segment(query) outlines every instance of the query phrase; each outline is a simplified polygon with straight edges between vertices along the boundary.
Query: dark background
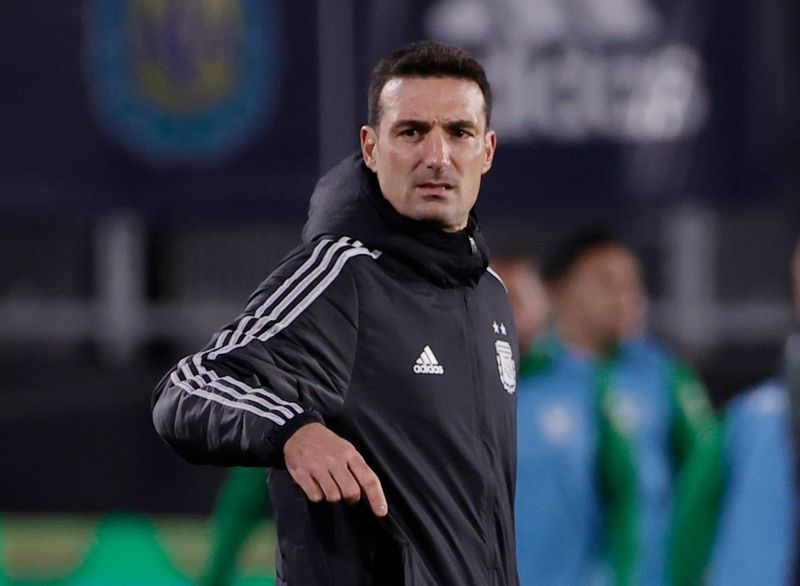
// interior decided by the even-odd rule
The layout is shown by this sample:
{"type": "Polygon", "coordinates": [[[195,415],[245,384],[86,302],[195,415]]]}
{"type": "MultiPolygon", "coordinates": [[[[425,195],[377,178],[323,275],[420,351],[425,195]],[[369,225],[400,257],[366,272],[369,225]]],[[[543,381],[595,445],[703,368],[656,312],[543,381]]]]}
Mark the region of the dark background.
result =
{"type": "MultiPolygon", "coordinates": [[[[203,345],[213,331],[237,313],[250,292],[297,242],[310,193],[319,174],[355,148],[366,108],[365,90],[373,60],[402,43],[430,36],[432,2],[344,0],[320,4],[233,0],[227,6],[268,16],[252,34],[269,35],[269,79],[262,100],[269,105],[238,146],[196,160],[185,153],[159,158],[128,142],[103,121],[97,90],[105,80],[93,67],[89,42],[102,15],[124,15],[135,0],[37,3],[8,0],[0,7],[0,398],[0,511],[134,511],[190,513],[208,511],[224,472],[185,464],[158,440],[150,424],[149,394],[161,376],[177,359],[203,345]]],[[[701,62],[708,112],[698,131],[674,140],[631,140],[597,133],[569,141],[538,133],[505,142],[501,132],[496,163],[485,183],[478,209],[491,244],[498,251],[523,249],[542,255],[569,232],[586,224],[607,224],[635,246],[643,260],[653,303],[652,328],[700,369],[719,408],[736,392],[777,370],[782,341],[792,326],[787,262],[800,230],[797,6],[788,0],[661,1],[644,3],[659,13],[663,26],[659,33],[633,43],[598,41],[575,31],[529,49],[529,63],[556,63],[571,51],[605,58],[648,55],[672,43],[690,47],[701,62]]],[[[478,56],[507,49],[506,21],[492,20],[489,33],[467,44],[478,56]]],[[[566,15],[580,24],[579,8],[566,15]]]]}

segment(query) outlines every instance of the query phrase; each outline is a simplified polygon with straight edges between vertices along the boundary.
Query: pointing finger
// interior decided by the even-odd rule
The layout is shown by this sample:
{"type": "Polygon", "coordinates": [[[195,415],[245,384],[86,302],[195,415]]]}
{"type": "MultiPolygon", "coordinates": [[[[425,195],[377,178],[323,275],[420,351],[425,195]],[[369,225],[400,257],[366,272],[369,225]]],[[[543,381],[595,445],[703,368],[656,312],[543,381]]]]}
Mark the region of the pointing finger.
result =
{"type": "Polygon", "coordinates": [[[350,462],[349,467],[356,479],[368,501],[372,510],[376,516],[381,517],[385,516],[388,512],[388,505],[379,479],[372,469],[360,458],[350,462]]]}

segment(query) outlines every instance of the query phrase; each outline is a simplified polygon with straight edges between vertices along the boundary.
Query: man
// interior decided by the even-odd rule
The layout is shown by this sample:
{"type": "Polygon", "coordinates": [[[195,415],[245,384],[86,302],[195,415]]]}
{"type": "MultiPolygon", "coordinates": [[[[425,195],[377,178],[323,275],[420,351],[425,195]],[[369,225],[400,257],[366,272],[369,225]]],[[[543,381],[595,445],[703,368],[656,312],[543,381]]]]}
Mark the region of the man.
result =
{"type": "Polygon", "coordinates": [[[566,346],[558,342],[554,333],[543,331],[544,319],[535,319],[546,306],[548,313],[554,308],[538,267],[513,256],[492,263],[506,283],[517,323],[522,357],[519,386],[519,417],[516,516],[521,585],[566,586],[597,583],[599,559],[605,554],[614,559],[617,583],[626,584],[626,571],[635,553],[633,547],[635,506],[632,491],[633,468],[631,450],[597,390],[598,366],[585,352],[568,351],[566,346]]]}
{"type": "Polygon", "coordinates": [[[525,585],[592,583],[641,584],[688,583],[701,573],[713,525],[713,498],[718,490],[718,465],[715,470],[715,417],[700,387],[672,357],[643,333],[646,298],[638,261],[626,245],[601,230],[581,233],[561,245],[543,270],[555,312],[554,327],[523,360],[520,382],[517,514],[518,546],[521,580],[525,585]],[[692,552],[685,563],[669,551],[692,552]]]}
{"type": "MultiPolygon", "coordinates": [[[[518,453],[517,505],[518,547],[522,584],[570,585],[594,582],[598,531],[587,529],[584,505],[595,500],[575,496],[590,493],[597,483],[607,489],[606,507],[613,512],[614,521],[608,531],[608,547],[620,567],[633,555],[634,520],[635,510],[629,483],[619,481],[633,476],[632,456],[623,435],[597,399],[587,401],[596,408],[598,421],[592,420],[592,414],[574,410],[574,385],[561,385],[564,381],[546,354],[532,350],[545,331],[550,314],[550,302],[538,263],[530,256],[514,254],[492,259],[492,266],[505,282],[514,315],[522,358],[518,409],[521,414],[518,453]],[[570,436],[587,433],[590,428],[599,428],[598,435],[603,454],[612,455],[596,465],[582,466],[585,455],[581,442],[570,441],[570,436]],[[601,484],[584,475],[590,469],[597,469],[601,484]]],[[[591,381],[581,381],[577,393],[582,396],[591,385],[591,381]]],[[[619,583],[626,583],[621,570],[619,583]]]]}
{"type": "Polygon", "coordinates": [[[496,145],[496,134],[490,129],[491,93],[482,67],[461,49],[427,41],[400,50],[376,64],[370,84],[368,124],[360,128],[361,153],[345,160],[320,181],[313,195],[301,246],[291,254],[254,294],[243,316],[219,332],[204,351],[181,360],[155,391],[153,415],[157,431],[180,453],[191,462],[270,467],[269,484],[278,532],[277,581],[284,585],[517,585],[512,507],[515,469],[516,348],[512,314],[501,282],[487,270],[487,250],[472,212],[482,177],[491,167],[496,145]]]}
{"type": "MultiPolygon", "coordinates": [[[[743,586],[753,584],[764,586],[787,586],[800,582],[797,570],[798,525],[797,462],[798,430],[796,417],[800,395],[800,332],[796,332],[787,340],[783,373],[742,393],[726,408],[726,487],[708,583],[713,586],[743,586]]],[[[800,320],[800,241],[796,246],[792,263],[795,315],[800,320]]]]}

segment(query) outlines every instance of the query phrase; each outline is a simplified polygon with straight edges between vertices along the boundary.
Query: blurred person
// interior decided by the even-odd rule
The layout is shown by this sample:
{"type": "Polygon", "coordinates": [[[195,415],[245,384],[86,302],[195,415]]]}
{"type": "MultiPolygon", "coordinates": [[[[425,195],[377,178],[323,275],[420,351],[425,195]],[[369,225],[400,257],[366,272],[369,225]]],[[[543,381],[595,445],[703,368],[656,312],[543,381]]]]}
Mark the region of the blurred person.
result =
{"type": "Polygon", "coordinates": [[[164,378],[154,393],[153,417],[156,429],[185,459],[197,463],[269,467],[270,492],[278,531],[276,562],[278,585],[517,585],[513,515],[514,474],[516,458],[516,365],[519,361],[512,313],[502,284],[488,268],[487,251],[473,211],[482,177],[492,166],[497,137],[490,128],[491,94],[482,66],[462,50],[430,41],[402,48],[376,64],[370,81],[368,123],[360,128],[361,149],[320,179],[312,198],[302,243],[255,292],[242,316],[220,331],[203,351],[182,360],[164,378]]]}
{"type": "Polygon", "coordinates": [[[225,586],[233,583],[236,571],[236,564],[241,550],[252,533],[269,511],[269,500],[267,488],[265,484],[265,473],[263,468],[234,467],[230,472],[219,494],[213,511],[211,541],[205,563],[198,579],[199,586],[225,586]]]}
{"type": "Polygon", "coordinates": [[[797,565],[798,555],[798,500],[797,483],[798,399],[800,395],[800,273],[800,241],[797,242],[791,265],[794,298],[795,330],[785,344],[783,372],[743,392],[728,405],[725,416],[726,487],[708,582],[711,586],[784,586],[800,583],[797,565]]]}
{"type": "Polygon", "coordinates": [[[498,273],[505,285],[514,316],[520,351],[520,355],[525,356],[546,327],[550,314],[550,304],[545,286],[542,280],[539,264],[533,256],[522,254],[508,254],[493,257],[491,261],[491,267],[498,273]]]}
{"type": "Polygon", "coordinates": [[[635,541],[635,504],[633,486],[634,469],[631,448],[599,394],[600,362],[586,352],[559,342],[553,330],[543,331],[546,321],[523,316],[541,315],[541,308],[553,309],[539,267],[524,259],[493,261],[492,265],[506,282],[519,333],[522,358],[519,383],[517,496],[516,501],[517,548],[521,584],[559,586],[595,583],[599,559],[606,556],[613,559],[615,582],[627,585],[633,561],[635,541]],[[522,327],[522,323],[536,324],[537,329],[522,327]]]}
{"type": "Polygon", "coordinates": [[[632,483],[620,483],[617,479],[633,477],[633,466],[630,451],[622,435],[594,398],[569,396],[575,391],[582,396],[585,389],[551,384],[558,379],[557,370],[532,348],[546,330],[551,311],[550,302],[538,263],[532,256],[521,253],[492,258],[492,266],[505,283],[514,315],[522,358],[519,386],[519,459],[517,493],[518,554],[522,584],[587,584],[591,580],[597,532],[587,529],[581,518],[595,499],[584,497],[594,482],[582,474],[594,465],[586,465],[584,443],[565,440],[580,427],[587,429],[595,425],[578,404],[584,399],[601,414],[600,435],[604,454],[610,455],[600,465],[608,508],[614,512],[613,529],[609,529],[609,538],[621,563],[632,554],[634,504],[631,493],[623,494],[632,483]]]}
{"type": "Polygon", "coordinates": [[[553,327],[524,359],[520,376],[517,517],[518,554],[522,584],[578,584],[601,583],[632,584],[695,583],[701,578],[714,526],[716,498],[719,492],[719,430],[703,388],[691,371],[645,333],[646,295],[638,259],[628,247],[605,231],[586,231],[563,243],[543,270],[556,314],[553,327]]]}

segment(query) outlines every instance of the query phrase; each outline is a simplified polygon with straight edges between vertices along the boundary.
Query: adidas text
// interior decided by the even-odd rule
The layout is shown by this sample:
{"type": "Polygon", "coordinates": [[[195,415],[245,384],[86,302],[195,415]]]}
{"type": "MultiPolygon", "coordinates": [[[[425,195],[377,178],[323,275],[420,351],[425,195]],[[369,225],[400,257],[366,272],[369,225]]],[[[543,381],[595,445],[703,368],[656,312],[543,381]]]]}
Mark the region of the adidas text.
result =
{"type": "Polygon", "coordinates": [[[443,374],[444,370],[443,366],[439,365],[427,364],[414,364],[413,371],[417,374],[443,374]]]}

